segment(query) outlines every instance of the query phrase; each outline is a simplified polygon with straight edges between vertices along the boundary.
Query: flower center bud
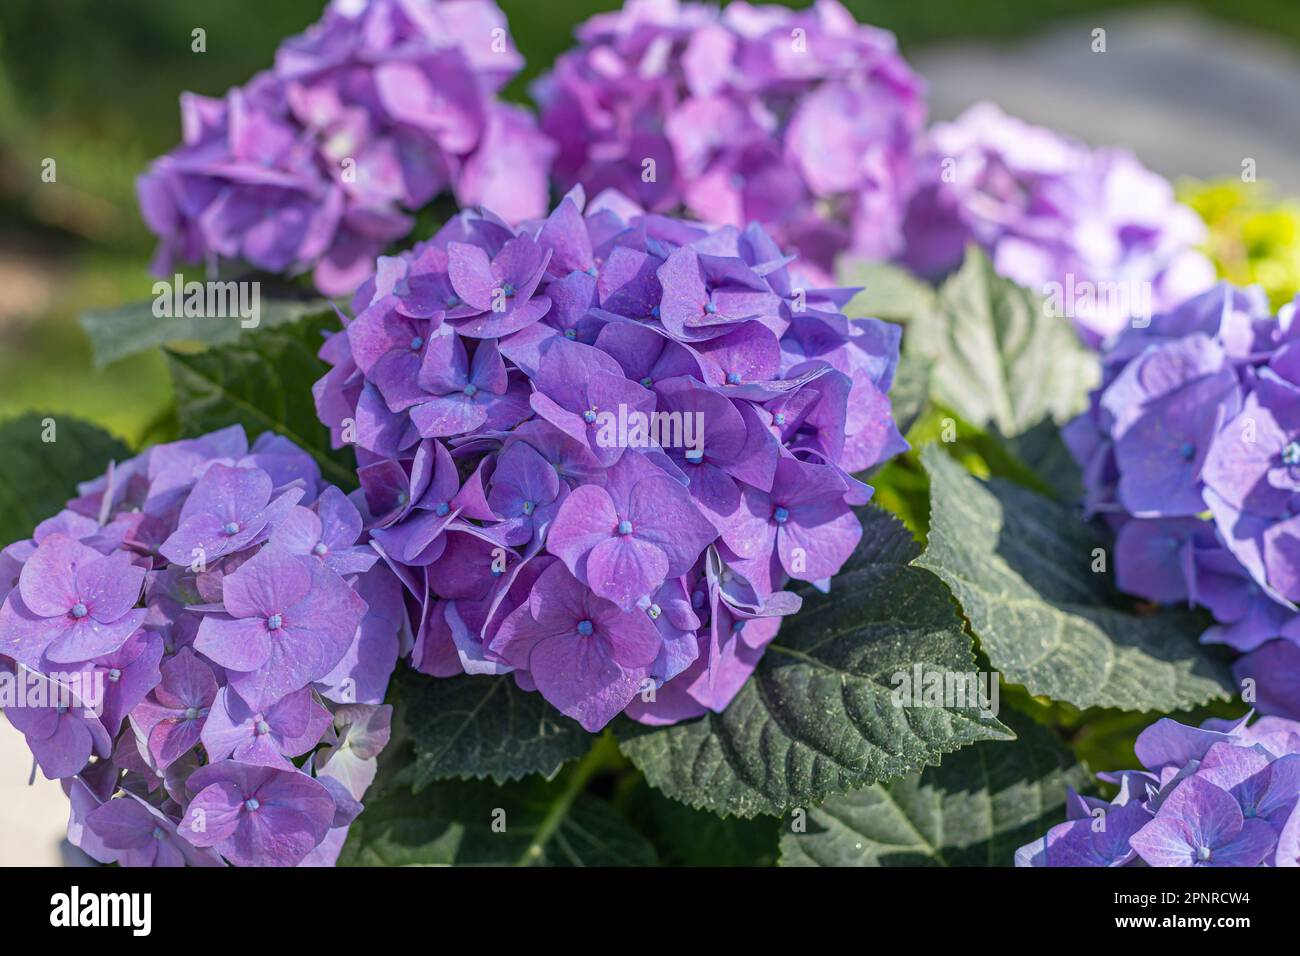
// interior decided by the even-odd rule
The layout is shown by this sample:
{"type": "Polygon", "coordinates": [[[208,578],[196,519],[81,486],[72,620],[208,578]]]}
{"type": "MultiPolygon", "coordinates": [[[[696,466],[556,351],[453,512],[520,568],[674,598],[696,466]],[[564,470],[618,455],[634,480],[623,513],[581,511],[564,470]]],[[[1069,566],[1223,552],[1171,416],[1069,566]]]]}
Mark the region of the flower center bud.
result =
{"type": "Polygon", "coordinates": [[[504,297],[511,298],[516,294],[516,290],[512,283],[504,283],[501,290],[504,297]]]}
{"type": "Polygon", "coordinates": [[[1294,440],[1286,445],[1282,452],[1282,460],[1285,465],[1295,465],[1300,464],[1300,441],[1294,440]]]}
{"type": "Polygon", "coordinates": [[[244,804],[245,808],[250,812],[256,812],[260,807],[260,802],[255,798],[248,798],[244,804]]]}
{"type": "Polygon", "coordinates": [[[773,518],[777,523],[785,523],[789,517],[789,513],[788,509],[782,506],[779,506],[774,509],[773,518]]]}
{"type": "Polygon", "coordinates": [[[410,340],[409,346],[411,351],[417,351],[423,347],[424,340],[421,336],[417,335],[410,340]]]}
{"type": "Polygon", "coordinates": [[[72,607],[71,612],[72,616],[77,619],[83,618],[89,613],[85,603],[79,602],[72,607]]]}
{"type": "Polygon", "coordinates": [[[660,318],[660,307],[656,305],[651,308],[650,313],[651,318],[656,319],[660,318]]]}
{"type": "Polygon", "coordinates": [[[565,338],[571,341],[576,339],[576,330],[571,328],[565,330],[563,334],[564,334],[565,338]]]}
{"type": "Polygon", "coordinates": [[[282,617],[278,612],[270,616],[267,620],[267,625],[268,629],[273,631],[282,628],[282,617]]]}
{"type": "Polygon", "coordinates": [[[1196,448],[1192,443],[1188,442],[1184,442],[1179,449],[1180,455],[1184,461],[1190,461],[1195,458],[1196,448]]]}
{"type": "Polygon", "coordinates": [[[731,629],[734,633],[738,633],[742,631],[745,625],[745,622],[741,620],[734,620],[731,629]]]}
{"type": "Polygon", "coordinates": [[[740,385],[742,380],[738,372],[728,372],[726,375],[726,383],[730,385],[740,385]]]}
{"type": "Polygon", "coordinates": [[[185,720],[196,720],[199,715],[199,710],[194,707],[188,707],[185,712],[185,720]]]}
{"type": "Polygon", "coordinates": [[[702,449],[687,449],[684,457],[689,463],[698,464],[702,462],[704,458],[704,453],[702,449]]]}
{"type": "Polygon", "coordinates": [[[633,531],[633,524],[628,520],[620,520],[617,530],[620,535],[630,535],[633,531]]]}
{"type": "Polygon", "coordinates": [[[319,542],[312,549],[314,554],[318,556],[322,556],[326,554],[328,550],[327,546],[323,542],[319,542]]]}
{"type": "Polygon", "coordinates": [[[599,275],[598,269],[594,266],[591,266],[584,270],[587,275],[594,278],[599,275]]]}
{"type": "Polygon", "coordinates": [[[1197,850],[1197,858],[1201,861],[1208,861],[1211,857],[1211,848],[1207,846],[1200,846],[1197,850]]]}
{"type": "Polygon", "coordinates": [[[112,668],[107,671],[107,678],[113,682],[119,682],[122,676],[122,671],[117,668],[112,668]]]}
{"type": "Polygon", "coordinates": [[[584,421],[589,424],[594,423],[596,419],[596,412],[593,408],[588,410],[584,411],[583,416],[584,421]]]}
{"type": "Polygon", "coordinates": [[[463,392],[466,397],[472,398],[479,390],[477,386],[471,383],[469,383],[464,387],[463,392]]]}
{"type": "Polygon", "coordinates": [[[535,507],[535,503],[531,501],[525,501],[522,505],[522,511],[524,515],[531,515],[533,512],[535,507]]]}
{"type": "Polygon", "coordinates": [[[656,620],[662,615],[662,610],[658,604],[651,604],[647,611],[649,616],[652,620],[656,620]]]}
{"type": "Polygon", "coordinates": [[[776,413],[774,417],[774,422],[779,426],[783,426],[786,422],[786,418],[784,413],[776,413]]]}
{"type": "Polygon", "coordinates": [[[460,301],[459,297],[455,295],[450,295],[445,300],[445,305],[449,308],[454,308],[460,305],[460,301]]]}
{"type": "Polygon", "coordinates": [[[450,508],[449,503],[444,501],[437,504],[434,510],[438,516],[444,516],[449,513],[450,508]]]}
{"type": "Polygon", "coordinates": [[[653,384],[653,379],[649,376],[641,378],[640,383],[643,387],[650,388],[653,384]]]}
{"type": "Polygon", "coordinates": [[[705,313],[712,315],[717,313],[717,306],[711,300],[704,305],[704,309],[705,313]]]}
{"type": "Polygon", "coordinates": [[[240,525],[236,522],[232,521],[223,526],[224,533],[232,536],[240,532],[240,525]]]}
{"type": "Polygon", "coordinates": [[[590,636],[594,631],[594,626],[592,621],[588,619],[583,619],[578,622],[577,627],[577,632],[583,636],[590,636]]]}
{"type": "Polygon", "coordinates": [[[152,834],[153,838],[158,841],[165,839],[166,835],[165,831],[158,827],[155,827],[152,834]]]}
{"type": "Polygon", "coordinates": [[[269,735],[270,729],[269,725],[263,718],[256,723],[255,730],[258,735],[269,735]]]}

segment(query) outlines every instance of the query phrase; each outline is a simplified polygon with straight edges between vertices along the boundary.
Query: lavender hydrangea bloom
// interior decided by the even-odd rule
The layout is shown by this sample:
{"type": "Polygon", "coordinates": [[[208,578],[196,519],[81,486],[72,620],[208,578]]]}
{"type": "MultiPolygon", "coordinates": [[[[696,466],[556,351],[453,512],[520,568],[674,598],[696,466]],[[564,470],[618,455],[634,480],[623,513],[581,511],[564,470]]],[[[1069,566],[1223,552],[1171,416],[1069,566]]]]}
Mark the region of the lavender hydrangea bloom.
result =
{"type": "Polygon", "coordinates": [[[937,124],[929,131],[918,189],[906,210],[904,263],[918,273],[937,277],[959,266],[966,244],[976,242],[988,252],[998,272],[1057,301],[1092,345],[1123,328],[1134,315],[1147,320],[1146,307],[1161,310],[1209,287],[1214,282],[1214,267],[1196,248],[1206,237],[1206,227],[1192,210],[1176,201],[1171,184],[1146,168],[1130,153],[1117,149],[1092,150],[1049,129],[1032,126],[1005,114],[989,102],[975,105],[954,122],[937,124]],[[1123,288],[1124,296],[1106,297],[1106,288],[1123,288]]]}
{"type": "Polygon", "coordinates": [[[1272,317],[1261,292],[1221,285],[1153,318],[1149,327],[1123,330],[1102,352],[1103,384],[1092,396],[1089,410],[1065,427],[1064,437],[1083,470],[1086,511],[1104,518],[1115,532],[1115,576],[1122,590],[1157,603],[1200,605],[1217,621],[1202,637],[1246,653],[1236,664],[1237,677],[1257,684],[1253,699],[1262,712],[1292,717],[1300,712],[1294,690],[1300,682],[1300,528],[1294,515],[1300,499],[1300,370],[1294,302],[1272,317]]]}
{"type": "Polygon", "coordinates": [[[1016,866],[1260,866],[1298,866],[1293,839],[1300,813],[1300,723],[1268,716],[1249,725],[1249,717],[1238,722],[1210,720],[1197,729],[1164,717],[1142,732],[1135,748],[1145,770],[1099,776],[1120,789],[1112,802],[1070,794],[1069,819],[1016,852],[1016,866]]]}
{"type": "Polygon", "coordinates": [[[711,228],[646,212],[626,197],[608,191],[592,201],[577,187],[545,218],[513,229],[488,211],[465,211],[405,256],[379,259],[375,276],[356,292],[352,318],[320,351],[333,368],[314,388],[318,411],[339,442],[356,444],[366,530],[407,592],[414,667],[428,675],[509,674],[594,732],[623,711],[641,721],[667,723],[726,707],[799,599],[783,589],[792,578],[826,587],[862,536],[852,507],[868,500],[870,489],[851,476],[907,447],[891,418],[888,395],[899,353],[897,328],[842,313],[854,290],[808,288],[788,257],[761,226],[711,228]]]}
{"type": "Polygon", "coordinates": [[[922,84],[900,56],[892,33],[860,24],[836,0],[821,0],[806,10],[738,2],[719,7],[675,0],[630,0],[621,10],[596,15],[577,28],[578,47],[562,56],[534,88],[543,128],[559,145],[554,172],[563,189],[580,183],[593,193],[615,188],[655,213],[687,212],[706,222],[741,226],[757,220],[822,278],[832,274],[835,257],[847,248],[876,259],[899,253],[904,210],[914,185],[915,151],[926,118],[922,84]]]}
{"type": "Polygon", "coordinates": [[[169,275],[175,261],[237,261],[268,272],[294,274],[311,271],[318,290],[329,295],[349,294],[370,272],[374,256],[411,230],[411,214],[442,193],[452,192],[461,204],[487,203],[513,221],[543,214],[547,193],[546,172],[555,149],[525,110],[497,101],[496,94],[523,65],[506,31],[505,17],[491,0],[334,0],[317,23],[281,44],[274,67],[219,100],[187,93],[181,98],[183,143],[154,164],[137,184],[142,215],[161,241],[155,264],[160,274],[169,275]]]}
{"type": "MultiPolygon", "coordinates": [[[[73,802],[70,838],[98,860],[130,865],[289,865],[332,862],[373,774],[345,771],[347,760],[336,757],[328,763],[351,784],[346,814],[314,769],[339,748],[333,722],[383,698],[403,640],[410,640],[401,584],[372,545],[357,506],[338,489],[322,484],[315,460],[292,444],[266,434],[250,445],[239,427],[198,438],[154,447],[82,485],[66,510],[35,528],[31,539],[4,548],[6,589],[0,603],[1,650],[21,688],[5,716],[25,737],[41,771],[63,783],[73,802]]],[[[371,764],[388,737],[377,732],[362,735],[371,764]]]]}

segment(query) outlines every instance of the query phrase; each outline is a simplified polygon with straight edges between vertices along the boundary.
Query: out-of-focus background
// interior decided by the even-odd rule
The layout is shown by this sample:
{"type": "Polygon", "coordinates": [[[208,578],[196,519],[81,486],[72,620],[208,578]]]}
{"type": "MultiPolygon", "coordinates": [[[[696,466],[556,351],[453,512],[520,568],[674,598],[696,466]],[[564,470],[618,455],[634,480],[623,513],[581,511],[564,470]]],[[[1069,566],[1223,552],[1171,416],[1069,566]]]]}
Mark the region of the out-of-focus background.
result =
{"type": "MultiPolygon", "coordinates": [[[[0,5],[0,419],[31,409],[83,416],[137,445],[168,412],[169,390],[161,356],[146,353],[96,371],[75,317],[82,311],[149,297],[152,242],[136,211],[133,180],[149,161],[179,140],[178,96],[183,89],[216,96],[270,64],[278,42],[317,19],[324,0],[5,0],[0,5]],[[206,30],[206,53],[191,53],[191,30],[206,30]],[[56,182],[42,182],[42,163],[56,161],[56,182]]],[[[1277,243],[1300,243],[1300,207],[1243,208],[1241,204],[1300,196],[1300,23],[1294,0],[1195,0],[1178,4],[1104,0],[1030,0],[994,3],[965,0],[844,0],[860,20],[893,30],[916,69],[929,80],[933,119],[950,119],[976,100],[995,99],[1010,113],[1069,132],[1095,145],[1128,144],[1148,166],[1175,180],[1231,178],[1237,185],[1199,194],[1197,210],[1218,222],[1241,257],[1277,243]],[[1252,159],[1261,184],[1242,189],[1241,169],[1252,159]],[[1105,30],[1106,53],[1092,50],[1097,29],[1105,30]]],[[[67,807],[58,786],[40,777],[29,787],[30,753],[0,716],[0,865],[57,863],[67,807]]],[[[523,100],[528,82],[569,45],[573,26],[592,13],[618,6],[618,0],[499,0],[529,67],[507,93],[523,100]]]]}

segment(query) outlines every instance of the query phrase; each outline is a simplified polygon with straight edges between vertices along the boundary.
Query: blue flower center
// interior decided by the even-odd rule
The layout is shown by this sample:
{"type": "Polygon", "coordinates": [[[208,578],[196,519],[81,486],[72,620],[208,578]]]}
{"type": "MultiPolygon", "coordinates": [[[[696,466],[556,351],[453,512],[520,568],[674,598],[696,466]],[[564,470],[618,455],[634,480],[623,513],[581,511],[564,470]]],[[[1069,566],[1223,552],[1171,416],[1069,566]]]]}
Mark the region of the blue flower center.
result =
{"type": "Polygon", "coordinates": [[[460,305],[461,301],[457,295],[450,295],[445,300],[445,305],[449,308],[454,308],[460,305]]]}
{"type": "Polygon", "coordinates": [[[773,519],[778,523],[785,523],[789,517],[789,513],[788,509],[782,506],[775,507],[773,514],[773,519]]]}
{"type": "Polygon", "coordinates": [[[783,426],[786,422],[786,418],[784,413],[776,413],[774,417],[774,422],[779,426],[783,426]]]}
{"type": "Polygon", "coordinates": [[[478,391],[478,387],[471,383],[469,383],[464,387],[463,392],[466,397],[472,398],[478,391]]]}
{"type": "Polygon", "coordinates": [[[742,631],[745,625],[745,622],[741,620],[735,620],[732,625],[732,629],[733,633],[738,633],[742,631]]]}
{"type": "Polygon", "coordinates": [[[418,351],[424,345],[424,340],[421,336],[417,335],[410,340],[409,346],[411,351],[418,351]]]}
{"type": "Polygon", "coordinates": [[[633,524],[628,520],[620,520],[617,530],[620,535],[630,535],[633,531],[633,524]]]}
{"type": "Polygon", "coordinates": [[[662,610],[658,604],[651,604],[647,611],[649,616],[652,620],[656,620],[662,615],[662,610]]]}
{"type": "Polygon", "coordinates": [[[409,494],[405,491],[401,491],[397,496],[397,502],[399,505],[403,505],[407,504],[409,500],[409,494]]]}
{"type": "Polygon", "coordinates": [[[107,678],[113,682],[118,682],[122,676],[122,671],[117,668],[112,668],[107,671],[107,678]]]}
{"type": "Polygon", "coordinates": [[[594,423],[597,417],[594,409],[591,409],[584,411],[583,416],[584,421],[589,424],[594,423]]]}
{"type": "Polygon", "coordinates": [[[322,556],[326,554],[329,548],[322,542],[319,542],[313,548],[313,553],[318,556],[322,556]]]}
{"type": "Polygon", "coordinates": [[[1201,846],[1197,848],[1197,859],[1203,862],[1211,859],[1211,848],[1207,846],[1201,846]]]}
{"type": "Polygon", "coordinates": [[[260,802],[255,798],[248,798],[244,803],[246,810],[250,812],[256,812],[260,807],[260,802]]]}
{"type": "Polygon", "coordinates": [[[72,607],[71,612],[72,616],[77,619],[83,618],[89,613],[85,603],[79,602],[72,607]]]}
{"type": "Polygon", "coordinates": [[[516,290],[512,283],[505,283],[502,287],[502,294],[507,298],[511,298],[515,296],[516,290]]]}
{"type": "Polygon", "coordinates": [[[257,722],[255,729],[258,735],[266,735],[270,733],[270,728],[268,723],[263,719],[257,722]]]}
{"type": "Polygon", "coordinates": [[[279,630],[282,626],[282,616],[277,613],[271,615],[267,620],[267,626],[269,630],[279,630]]]}
{"type": "Polygon", "coordinates": [[[571,340],[576,340],[577,336],[575,330],[570,328],[565,330],[563,334],[566,339],[571,340]]]}
{"type": "Polygon", "coordinates": [[[654,319],[659,319],[661,314],[659,305],[657,305],[651,308],[650,312],[650,316],[654,319]]]}
{"type": "Polygon", "coordinates": [[[578,622],[577,627],[577,632],[583,636],[590,636],[594,631],[594,626],[592,621],[588,619],[583,619],[578,622]]]}
{"type": "Polygon", "coordinates": [[[712,315],[717,313],[717,308],[716,304],[710,301],[704,305],[704,309],[705,313],[712,315]]]}
{"type": "Polygon", "coordinates": [[[155,827],[152,834],[153,838],[157,841],[165,840],[166,834],[161,828],[155,827]]]}
{"type": "Polygon", "coordinates": [[[599,272],[595,266],[591,266],[584,270],[587,275],[594,278],[598,276],[599,272]]]}
{"type": "Polygon", "coordinates": [[[696,449],[692,448],[687,450],[684,455],[685,460],[693,464],[700,464],[704,459],[704,451],[701,449],[696,449]]]}
{"type": "Polygon", "coordinates": [[[450,508],[449,503],[444,501],[445,502],[439,502],[435,507],[434,512],[439,516],[444,516],[449,513],[450,508]]]}
{"type": "Polygon", "coordinates": [[[1283,463],[1289,466],[1300,464],[1300,441],[1294,440],[1286,445],[1282,452],[1281,456],[1283,463]]]}
{"type": "Polygon", "coordinates": [[[522,504],[521,509],[524,515],[531,515],[535,508],[535,503],[532,501],[524,501],[522,504]]]}
{"type": "Polygon", "coordinates": [[[641,378],[640,383],[643,387],[650,388],[653,384],[653,379],[649,376],[641,378]]]}
{"type": "Polygon", "coordinates": [[[735,372],[728,372],[726,375],[726,382],[730,385],[740,385],[742,380],[740,374],[735,372]]]}
{"type": "Polygon", "coordinates": [[[198,708],[190,707],[185,710],[185,720],[196,720],[200,714],[198,708]]]}
{"type": "Polygon", "coordinates": [[[225,534],[232,536],[239,533],[240,529],[240,525],[236,522],[232,521],[223,526],[223,530],[225,534]]]}
{"type": "Polygon", "coordinates": [[[1184,461],[1190,461],[1195,457],[1196,449],[1192,443],[1188,442],[1185,442],[1180,446],[1179,453],[1184,461]]]}

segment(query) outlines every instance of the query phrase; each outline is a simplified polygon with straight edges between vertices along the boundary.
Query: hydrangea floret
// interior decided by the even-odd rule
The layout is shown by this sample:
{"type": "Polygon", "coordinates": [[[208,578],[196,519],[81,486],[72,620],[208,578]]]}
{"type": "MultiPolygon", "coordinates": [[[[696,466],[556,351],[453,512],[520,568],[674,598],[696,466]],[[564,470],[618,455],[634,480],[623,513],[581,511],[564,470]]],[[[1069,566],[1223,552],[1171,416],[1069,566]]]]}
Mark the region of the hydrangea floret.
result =
{"type": "Polygon", "coordinates": [[[581,182],[591,194],[615,188],[656,213],[685,213],[714,225],[762,222],[782,247],[797,252],[806,271],[822,277],[832,275],[835,256],[847,249],[871,258],[888,258],[901,251],[903,212],[914,183],[916,149],[926,120],[922,83],[900,56],[892,33],[859,23],[836,0],[820,0],[806,10],[736,2],[720,7],[672,0],[633,0],[617,11],[598,14],[577,28],[577,47],[562,55],[534,88],[543,130],[559,145],[553,173],[563,189],[581,182]]]}
{"type": "Polygon", "coordinates": [[[1016,866],[1062,867],[1125,866],[1188,867],[1300,867],[1300,723],[1277,717],[1262,717],[1250,723],[1250,715],[1238,721],[1212,719],[1195,728],[1164,717],[1140,733],[1134,748],[1143,769],[1097,775],[1119,791],[1111,801],[1068,791],[1068,820],[1016,852],[1016,866]]]}
{"type": "Polygon", "coordinates": [[[388,680],[408,639],[399,581],[366,541],[359,510],[346,494],[323,481],[315,458],[269,432],[250,446],[241,427],[235,426],[199,438],[155,446],[82,486],[66,508],[0,554],[0,665],[10,689],[4,715],[24,736],[42,773],[60,781],[71,799],[70,839],[95,860],[132,865],[332,865],[373,775],[374,758],[387,740],[390,708],[383,704],[388,680]],[[360,726],[365,746],[338,748],[360,726]]]}
{"type": "Polygon", "coordinates": [[[506,674],[594,732],[621,712],[648,723],[669,723],[726,707],[800,598],[785,588],[793,580],[826,588],[862,536],[853,507],[866,502],[871,489],[853,476],[908,447],[893,423],[887,394],[898,358],[899,327],[841,312],[855,290],[809,287],[762,226],[709,228],[647,212],[615,192],[591,201],[576,187],[546,219],[513,228],[487,211],[466,211],[405,255],[383,259],[352,301],[354,316],[321,349],[332,370],[315,387],[318,410],[339,443],[355,444],[372,538],[406,586],[415,608],[413,664],[428,675],[506,674]]]}
{"type": "Polygon", "coordinates": [[[167,276],[177,262],[235,262],[274,274],[312,273],[316,287],[326,295],[349,295],[370,273],[375,255],[412,230],[412,214],[442,193],[451,192],[459,203],[487,203],[512,221],[544,214],[547,205],[547,172],[554,149],[525,109],[497,100],[497,93],[523,65],[507,33],[505,16],[492,0],[421,0],[333,0],[318,23],[281,44],[273,67],[219,99],[186,93],[181,102],[183,143],[153,164],[137,185],[143,217],[161,240],[154,268],[167,276]]]}
{"type": "Polygon", "coordinates": [[[1083,470],[1086,512],[1103,517],[1115,533],[1114,560],[1117,584],[1124,591],[1156,603],[1196,605],[1207,609],[1216,620],[1202,638],[1244,653],[1234,668],[1239,679],[1252,678],[1256,705],[1264,712],[1300,719],[1300,521],[1300,329],[1294,302],[1273,315],[1260,288],[1240,289],[1224,283],[1154,318],[1148,327],[1124,330],[1103,353],[1103,385],[1092,394],[1089,409],[1066,427],[1063,436],[1083,470]]]}
{"type": "Polygon", "coordinates": [[[916,191],[907,209],[905,265],[921,274],[937,278],[961,264],[965,247],[972,242],[986,250],[999,273],[1044,295],[1060,317],[1072,319],[1085,340],[1094,345],[1133,321],[1139,323],[1210,287],[1216,279],[1213,265],[1197,248],[1207,237],[1205,225],[1194,211],[1177,201],[1172,185],[1122,148],[1092,148],[1048,128],[1034,126],[1007,115],[992,103],[979,103],[952,122],[935,124],[928,133],[916,191]]]}

